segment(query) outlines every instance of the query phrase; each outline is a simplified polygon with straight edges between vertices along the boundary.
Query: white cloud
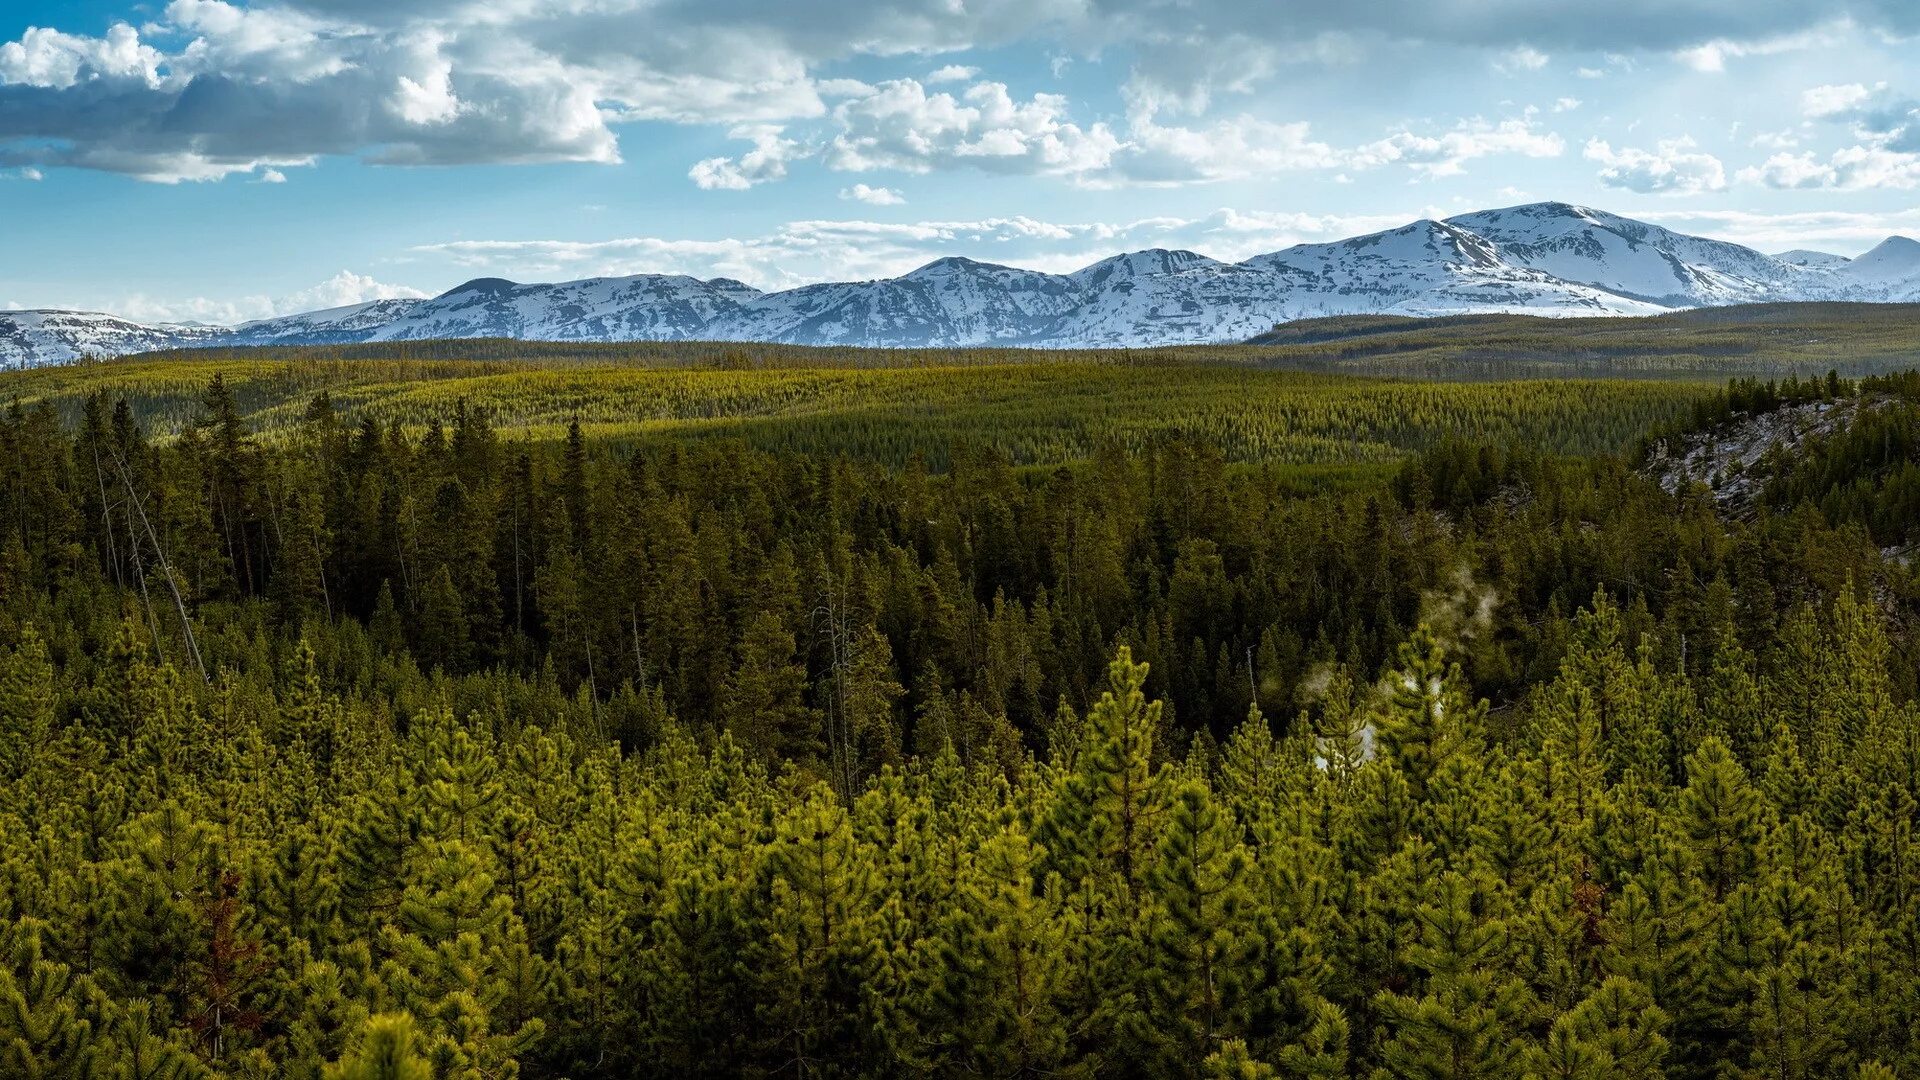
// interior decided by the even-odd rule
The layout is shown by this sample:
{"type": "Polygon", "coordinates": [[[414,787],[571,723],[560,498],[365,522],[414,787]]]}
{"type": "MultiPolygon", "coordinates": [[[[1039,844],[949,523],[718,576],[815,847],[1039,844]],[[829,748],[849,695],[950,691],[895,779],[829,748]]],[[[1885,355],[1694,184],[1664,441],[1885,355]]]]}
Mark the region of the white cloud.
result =
{"type": "Polygon", "coordinates": [[[871,205],[887,206],[904,204],[906,200],[898,190],[885,187],[876,187],[861,183],[856,183],[850,187],[841,189],[839,197],[844,200],[857,201],[871,205]]]}
{"type": "Polygon", "coordinates": [[[1549,55],[1529,45],[1523,45],[1506,51],[1495,65],[1497,70],[1509,73],[1525,71],[1539,71],[1545,68],[1552,59],[1549,55]]]}
{"type": "Polygon", "coordinates": [[[1675,56],[1684,65],[1702,73],[1724,73],[1728,60],[1756,56],[1770,56],[1836,44],[1853,25],[1844,18],[1824,21],[1791,32],[1756,38],[1738,38],[1720,37],[1677,50],[1675,56]]]}
{"type": "Polygon", "coordinates": [[[1920,154],[1896,152],[1883,147],[1861,145],[1837,150],[1823,160],[1810,152],[1774,154],[1761,165],[1741,170],[1738,177],[1741,181],[1783,190],[1812,190],[1821,189],[1843,191],[1881,190],[1909,190],[1920,186],[1920,154]]]}
{"type": "Polygon", "coordinates": [[[689,176],[699,188],[710,190],[744,190],[760,183],[785,178],[787,165],[799,152],[799,143],[784,137],[780,128],[772,125],[750,125],[736,128],[729,133],[730,138],[752,141],[754,148],[734,158],[719,157],[702,160],[690,169],[689,176]]]}
{"type": "Polygon", "coordinates": [[[287,177],[282,171],[272,168],[264,168],[254,182],[265,184],[283,184],[287,182],[287,177]]]}
{"type": "Polygon", "coordinates": [[[1598,175],[1603,185],[1644,194],[1688,195],[1724,190],[1727,184],[1725,167],[1717,157],[1700,150],[1692,137],[1661,140],[1652,151],[1635,148],[1614,149],[1606,140],[1592,139],[1585,146],[1584,157],[1603,166],[1598,175]]]}
{"type": "Polygon", "coordinates": [[[981,81],[956,91],[931,90],[914,79],[887,81],[842,99],[830,113],[837,130],[817,146],[804,146],[768,126],[737,128],[733,137],[753,139],[756,149],[739,157],[712,157],[696,164],[690,174],[702,188],[740,189],[784,176],[789,163],[812,157],[833,171],[926,173],[949,170],[973,170],[1005,175],[1053,176],[1084,187],[1167,186],[1262,178],[1309,170],[1370,169],[1397,163],[1423,176],[1454,175],[1475,159],[1497,155],[1552,157],[1565,151],[1560,135],[1540,129],[1531,117],[1491,122],[1475,118],[1434,134],[1406,128],[1359,147],[1339,147],[1317,137],[1305,121],[1280,122],[1242,113],[1182,123],[1166,123],[1152,101],[1134,98],[1122,128],[1076,122],[1065,96],[1043,93],[1016,100],[1003,82],[981,81]]]}
{"type": "Polygon", "coordinates": [[[1859,84],[1817,86],[1804,92],[1802,98],[1803,110],[1810,118],[1848,125],[1855,136],[1874,148],[1905,154],[1920,153],[1920,101],[1894,93],[1885,82],[1870,87],[1859,84]]]}
{"type": "Polygon", "coordinates": [[[134,80],[152,87],[160,85],[163,57],[158,51],[140,42],[137,30],[125,23],[114,23],[103,38],[74,35],[43,27],[28,27],[19,40],[0,43],[0,85],[17,85],[45,89],[64,90],[92,80],[134,80]]]}
{"type": "Polygon", "coordinates": [[[423,297],[430,295],[412,287],[383,283],[369,276],[342,270],[326,281],[313,287],[278,296],[251,295],[225,301],[200,297],[166,300],[135,294],[99,308],[141,322],[196,322],[229,325],[265,318],[363,303],[374,300],[423,297]]]}
{"type": "Polygon", "coordinates": [[[1843,85],[1824,85],[1811,88],[1801,93],[1802,110],[1805,115],[1816,118],[1827,118],[1852,111],[1869,101],[1877,92],[1885,89],[1886,84],[1882,83],[1873,88],[1856,83],[1843,85]]]}
{"type": "Polygon", "coordinates": [[[1553,113],[1563,113],[1575,111],[1580,108],[1583,103],[1581,99],[1570,97],[1560,97],[1555,102],[1552,108],[1553,113]]]}
{"type": "Polygon", "coordinates": [[[832,114],[840,129],[825,151],[827,167],[842,171],[896,170],[918,174],[959,165],[997,172],[1079,177],[1107,169],[1121,142],[1103,123],[1084,127],[1070,121],[1067,98],[1043,93],[1024,101],[1013,99],[1004,83],[978,82],[957,94],[927,91],[919,81],[904,79],[881,83],[872,94],[843,101],[832,114]]]}
{"type": "Polygon", "coordinates": [[[1220,210],[1201,218],[1160,217],[1113,223],[1057,223],[1021,216],[964,221],[885,223],[861,221],[796,221],[762,236],[700,240],[634,237],[594,242],[552,241],[457,241],[416,248],[416,256],[446,258],[471,271],[533,280],[606,274],[669,273],[732,277],[763,288],[786,288],[825,280],[852,280],[898,275],[944,255],[963,255],[1054,272],[1072,271],[1116,252],[1154,246],[1187,248],[1232,261],[1302,242],[1334,239],[1393,227],[1439,212],[1428,206],[1393,215],[1342,216],[1220,210]]]}
{"type": "Polygon", "coordinates": [[[0,169],[0,180],[17,180],[33,182],[42,180],[44,176],[41,170],[31,167],[23,167],[14,169],[0,169]]]}
{"type": "Polygon", "coordinates": [[[1772,252],[1794,249],[1823,250],[1845,255],[1861,253],[1892,234],[1920,232],[1920,207],[1879,213],[1833,210],[1768,213],[1736,210],[1654,209],[1633,212],[1632,216],[1691,233],[1708,235],[1772,252]]]}
{"type": "Polygon", "coordinates": [[[1170,184],[1268,177],[1295,171],[1337,168],[1347,161],[1346,156],[1328,144],[1313,138],[1307,122],[1275,123],[1243,114],[1200,126],[1163,126],[1151,115],[1137,115],[1131,124],[1128,143],[1114,182],[1170,184]]]}
{"type": "Polygon", "coordinates": [[[1359,148],[1354,155],[1355,163],[1364,167],[1397,162],[1420,174],[1431,177],[1455,175],[1463,172],[1465,163],[1481,157],[1512,154],[1535,158],[1557,157],[1565,151],[1564,140],[1556,133],[1542,131],[1532,121],[1511,119],[1495,123],[1479,120],[1465,121],[1449,131],[1433,135],[1404,130],[1359,148]]]}
{"type": "Polygon", "coordinates": [[[1739,179],[1781,190],[1909,190],[1920,186],[1920,101],[1898,95],[1884,82],[1870,86],[1862,83],[1818,85],[1802,92],[1802,112],[1812,120],[1846,126],[1857,142],[1822,157],[1812,152],[1784,152],[1797,143],[1788,143],[1761,164],[1741,171],[1739,179]]]}
{"type": "Polygon", "coordinates": [[[421,126],[441,125],[451,121],[463,110],[463,104],[452,86],[453,65],[451,60],[440,53],[440,42],[430,36],[412,44],[408,50],[410,72],[397,75],[390,106],[406,124],[421,126]]]}
{"type": "MultiPolygon", "coordinates": [[[[854,60],[1024,52],[1063,64],[1125,55],[1129,100],[1165,125],[1259,90],[1288,65],[1370,63],[1458,64],[1474,49],[1516,72],[1540,70],[1550,55],[1606,56],[1582,75],[1625,69],[1635,54],[1680,55],[1698,68],[1723,69],[1731,59],[1823,45],[1849,35],[1886,38],[1920,32],[1920,9],[1909,0],[1689,0],[1678,13],[1668,0],[1381,0],[1368,4],[1250,4],[1240,0],[1117,0],[1097,5],[1078,0],[855,0],[829,5],[744,0],[723,6],[680,0],[171,0],[147,27],[118,22],[97,36],[37,26],[0,45],[0,167],[63,165],[112,170],[155,180],[207,179],[334,156],[407,164],[618,162],[617,124],[634,121],[785,127],[826,118],[850,88],[819,75],[854,60]]],[[[1043,160],[1048,150],[1016,125],[977,144],[983,156],[1043,160]]],[[[1081,138],[1051,169],[1072,175],[1077,154],[1098,151],[1098,118],[1078,121],[1081,138]]],[[[967,82],[969,64],[953,62],[930,74],[923,85],[967,82]]],[[[727,183],[752,171],[738,162],[708,170],[727,183]]],[[[1265,122],[1284,122],[1238,101],[1231,110],[1265,122]]]]}

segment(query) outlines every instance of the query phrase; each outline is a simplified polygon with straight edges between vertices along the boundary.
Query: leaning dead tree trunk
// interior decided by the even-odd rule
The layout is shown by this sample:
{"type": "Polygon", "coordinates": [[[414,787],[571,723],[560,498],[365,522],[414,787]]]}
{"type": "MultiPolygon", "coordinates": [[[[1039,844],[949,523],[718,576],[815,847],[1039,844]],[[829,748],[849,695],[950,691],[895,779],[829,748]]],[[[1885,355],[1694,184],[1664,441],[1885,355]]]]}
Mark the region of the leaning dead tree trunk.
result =
{"type": "Polygon", "coordinates": [[[144,508],[144,502],[133,484],[131,475],[123,456],[115,449],[114,454],[116,468],[127,491],[130,503],[138,515],[144,531],[156,554],[160,570],[175,604],[189,652],[204,682],[208,679],[204,660],[198,647],[188,611],[164,548],[144,508]]]}

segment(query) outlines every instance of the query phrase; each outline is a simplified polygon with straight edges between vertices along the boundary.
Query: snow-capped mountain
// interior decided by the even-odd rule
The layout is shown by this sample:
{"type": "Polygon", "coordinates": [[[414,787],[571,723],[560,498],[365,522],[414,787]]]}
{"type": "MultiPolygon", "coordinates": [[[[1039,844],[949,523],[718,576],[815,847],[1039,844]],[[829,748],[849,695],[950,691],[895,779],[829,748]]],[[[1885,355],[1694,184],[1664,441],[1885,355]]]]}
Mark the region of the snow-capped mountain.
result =
{"type": "Polygon", "coordinates": [[[702,336],[723,340],[893,347],[948,347],[957,345],[1022,344],[1045,338],[1050,321],[1073,308],[1080,293],[1066,277],[951,257],[937,260],[898,278],[866,282],[819,284],[757,297],[714,322],[702,336]]]}
{"type": "Polygon", "coordinates": [[[1650,314],[1690,307],[1768,301],[1920,301],[1920,243],[1896,236],[1856,259],[1803,250],[1770,255],[1736,244],[1692,236],[1602,211],[1560,203],[1539,203],[1433,220],[1336,242],[1305,244],[1227,264],[1190,251],[1154,249],[1113,256],[1068,274],[1053,274],[946,257],[897,278],[812,285],[770,293],[730,280],[654,274],[533,285],[481,278],[427,300],[390,300],[269,319],[230,328],[147,326],[105,315],[48,311],[0,313],[0,367],[192,345],[327,344],[443,338],[500,337],[558,341],[721,340],[892,347],[1133,347],[1246,340],[1278,323],[1315,316],[1379,313],[1418,316],[1500,312],[1553,316],[1650,314]]]}
{"type": "Polygon", "coordinates": [[[1920,243],[1900,235],[1889,238],[1839,269],[1835,276],[1855,287],[1869,289],[1877,286],[1910,292],[1920,288],[1920,243]]]}
{"type": "Polygon", "coordinates": [[[227,328],[185,324],[146,325],[103,313],[47,310],[0,312],[0,369],[66,362],[89,356],[107,356],[218,342],[228,334],[227,328]]]}
{"type": "Polygon", "coordinates": [[[1791,289],[1797,270],[1753,249],[1725,242],[1691,236],[1597,210],[1560,203],[1543,203],[1507,209],[1474,213],[1451,219],[1451,224],[1468,230],[1492,244],[1503,263],[1542,272],[1565,281],[1590,286],[1614,295],[1642,300],[1664,309],[1749,301],[1791,289]]]}
{"type": "Polygon", "coordinates": [[[403,314],[366,335],[364,339],[378,341],[479,337],[500,337],[536,340],[681,340],[699,336],[706,327],[761,294],[758,290],[732,279],[701,280],[681,275],[639,275],[630,277],[585,279],[554,284],[520,284],[499,279],[475,279],[430,300],[417,301],[403,314]]]}
{"type": "Polygon", "coordinates": [[[388,299],[244,323],[233,328],[231,345],[324,345],[363,341],[372,333],[411,314],[424,301],[412,299],[388,299]]]}

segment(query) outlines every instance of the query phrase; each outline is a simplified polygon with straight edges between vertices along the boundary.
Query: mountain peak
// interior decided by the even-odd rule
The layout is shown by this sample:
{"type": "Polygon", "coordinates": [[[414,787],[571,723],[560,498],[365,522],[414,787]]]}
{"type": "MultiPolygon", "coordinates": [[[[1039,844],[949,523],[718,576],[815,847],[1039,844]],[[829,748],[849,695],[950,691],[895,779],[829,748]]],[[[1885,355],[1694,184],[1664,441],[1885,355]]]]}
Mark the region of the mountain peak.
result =
{"type": "Polygon", "coordinates": [[[1136,278],[1152,275],[1176,273],[1196,267],[1221,265],[1216,260],[1189,250],[1154,247],[1132,252],[1116,254],[1075,271],[1068,276],[1082,285],[1095,284],[1116,278],[1136,278]]]}
{"type": "Polygon", "coordinates": [[[1920,276],[1920,241],[1894,234],[1854,260],[1845,268],[1846,276],[1860,282],[1873,283],[1899,282],[1920,276]]]}
{"type": "Polygon", "coordinates": [[[502,295],[520,287],[518,283],[506,279],[489,277],[472,279],[457,286],[442,294],[441,297],[449,297],[460,294],[469,293],[488,295],[502,295]]]}
{"type": "Polygon", "coordinates": [[[917,278],[975,272],[982,270],[1005,269],[994,264],[986,263],[962,256],[945,256],[929,262],[909,272],[904,278],[917,278]]]}

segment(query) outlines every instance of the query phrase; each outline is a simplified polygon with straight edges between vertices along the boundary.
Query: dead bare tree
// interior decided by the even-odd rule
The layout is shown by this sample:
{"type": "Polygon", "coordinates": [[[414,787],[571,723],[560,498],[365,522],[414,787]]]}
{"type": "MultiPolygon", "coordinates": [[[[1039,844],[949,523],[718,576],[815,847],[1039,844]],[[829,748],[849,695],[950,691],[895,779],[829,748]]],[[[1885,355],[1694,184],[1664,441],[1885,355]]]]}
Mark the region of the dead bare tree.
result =
{"type": "MultiPolygon", "coordinates": [[[[188,610],[163,545],[146,511],[144,502],[133,483],[131,473],[123,456],[115,448],[113,455],[117,471],[128,494],[130,504],[138,515],[149,542],[154,549],[159,568],[175,604],[189,653],[204,682],[209,679],[203,657],[199,649],[188,610]]],[[[142,587],[144,595],[144,574],[142,574],[142,587]]]]}

